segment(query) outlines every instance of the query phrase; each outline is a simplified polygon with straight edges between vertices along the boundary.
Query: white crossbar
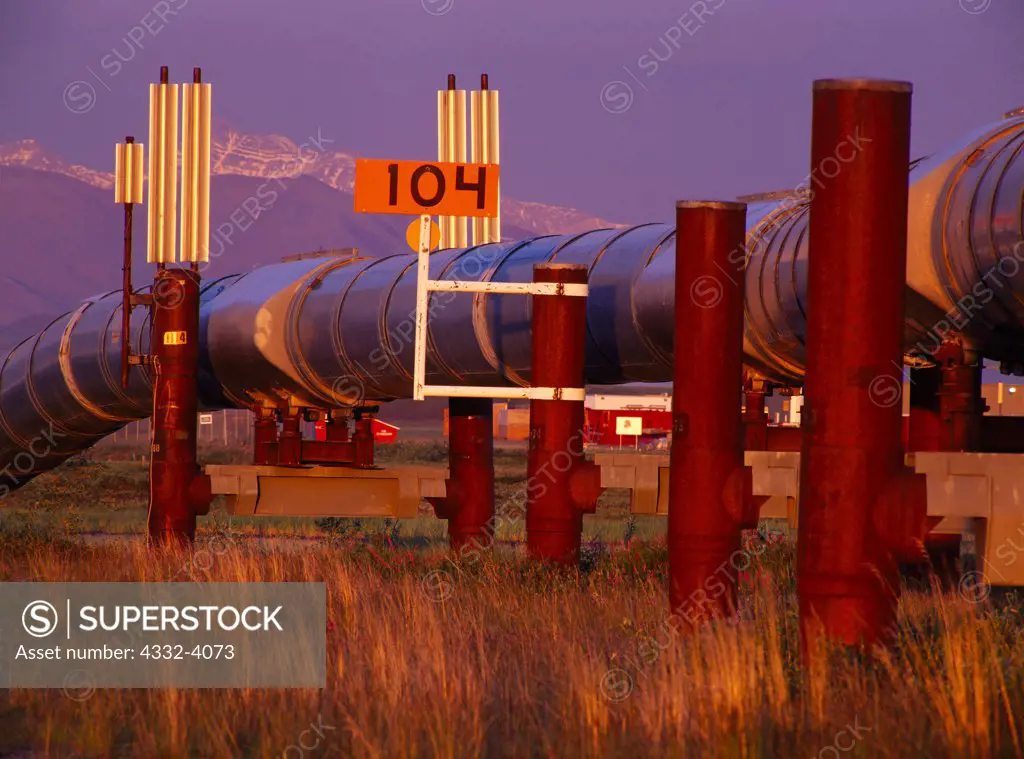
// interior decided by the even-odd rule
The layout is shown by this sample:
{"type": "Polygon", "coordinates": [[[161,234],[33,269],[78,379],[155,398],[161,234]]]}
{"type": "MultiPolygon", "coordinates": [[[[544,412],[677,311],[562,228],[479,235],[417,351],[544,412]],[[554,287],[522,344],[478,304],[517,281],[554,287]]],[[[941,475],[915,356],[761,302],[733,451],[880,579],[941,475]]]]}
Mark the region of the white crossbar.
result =
{"type": "Polygon", "coordinates": [[[434,280],[427,280],[427,291],[448,292],[542,295],[546,296],[561,295],[573,297],[586,297],[588,293],[588,285],[580,283],[522,283],[434,280]]]}
{"type": "Polygon", "coordinates": [[[431,385],[422,388],[425,397],[470,397],[538,400],[560,400],[583,401],[585,397],[585,388],[575,388],[528,387],[514,386],[507,387],[497,386],[455,386],[431,385]]]}

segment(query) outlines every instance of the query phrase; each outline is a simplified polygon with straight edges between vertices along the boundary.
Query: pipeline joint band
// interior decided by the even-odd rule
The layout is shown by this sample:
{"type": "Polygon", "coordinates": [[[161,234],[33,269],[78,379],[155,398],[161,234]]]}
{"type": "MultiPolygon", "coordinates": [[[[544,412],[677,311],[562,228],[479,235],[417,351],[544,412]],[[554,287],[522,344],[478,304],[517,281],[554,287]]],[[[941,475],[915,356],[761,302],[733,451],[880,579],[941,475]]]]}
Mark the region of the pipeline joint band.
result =
{"type": "MultiPolygon", "coordinates": [[[[65,324],[61,337],[58,352],[58,365],[68,391],[81,408],[94,417],[103,421],[124,423],[132,421],[132,417],[126,417],[107,412],[104,408],[91,401],[82,391],[76,381],[74,376],[71,358],[71,340],[75,328],[87,309],[97,301],[90,299],[76,309],[65,324]]],[[[120,335],[121,340],[130,340],[130,335],[120,335]]]]}

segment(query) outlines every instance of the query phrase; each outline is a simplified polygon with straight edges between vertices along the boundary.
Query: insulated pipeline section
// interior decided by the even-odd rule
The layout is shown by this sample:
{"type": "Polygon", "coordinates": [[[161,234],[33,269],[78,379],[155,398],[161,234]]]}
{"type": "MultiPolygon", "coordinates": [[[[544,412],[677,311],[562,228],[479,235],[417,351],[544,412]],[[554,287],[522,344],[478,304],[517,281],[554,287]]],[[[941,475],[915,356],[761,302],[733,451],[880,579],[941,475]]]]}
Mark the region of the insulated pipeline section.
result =
{"type": "MultiPolygon", "coordinates": [[[[205,320],[212,372],[224,386],[224,395],[243,406],[242,399],[270,400],[269,396],[301,398],[304,405],[350,405],[358,399],[385,400],[411,397],[416,283],[415,255],[407,254],[374,259],[277,264],[247,275],[216,300],[205,320]]],[[[517,242],[441,251],[431,257],[431,277],[448,281],[529,282],[535,263],[581,263],[588,267],[591,285],[587,316],[587,376],[589,382],[618,383],[637,380],[664,381],[670,376],[671,335],[663,329],[661,313],[672,302],[652,287],[653,302],[637,284],[651,259],[672,247],[671,226],[655,224],[619,230],[603,230],[572,236],[548,236],[517,242]]],[[[530,299],[522,296],[435,292],[428,305],[427,381],[431,384],[492,385],[530,383],[530,299]]]]}
{"type": "Polygon", "coordinates": [[[943,285],[955,304],[959,318],[950,325],[952,329],[963,328],[972,336],[973,342],[988,346],[988,356],[1020,363],[1024,331],[1024,210],[1021,203],[1024,179],[1024,118],[1016,117],[996,125],[962,151],[948,169],[948,179],[940,198],[938,219],[940,244],[933,246],[934,263],[943,285]]]}
{"type": "MultiPolygon", "coordinates": [[[[145,372],[133,371],[127,390],[120,387],[121,342],[120,337],[121,292],[117,291],[85,301],[79,308],[56,319],[39,334],[21,342],[7,353],[0,368],[0,468],[0,495],[15,488],[121,428],[125,423],[150,416],[152,387],[145,372]]],[[[137,307],[131,337],[134,350],[144,353],[148,348],[148,313],[137,307]]]]}
{"type": "MultiPolygon", "coordinates": [[[[17,344],[5,353],[0,368],[0,497],[134,421],[149,417],[152,412],[152,384],[148,369],[136,368],[130,372],[128,389],[122,389],[120,380],[122,295],[120,290],[85,300],[78,308],[56,319],[40,333],[17,344]]],[[[134,307],[130,343],[132,352],[141,356],[149,352],[150,325],[148,308],[134,307]]],[[[203,295],[205,301],[222,291],[224,279],[211,283],[203,295]]],[[[215,408],[223,407],[217,385],[206,405],[215,408]]],[[[148,286],[138,293],[150,293],[148,286]]]]}
{"type": "MultiPolygon", "coordinates": [[[[416,284],[415,253],[379,257],[309,258],[281,262],[206,284],[202,295],[199,355],[199,396],[202,407],[340,407],[411,397],[416,284]]],[[[906,353],[928,354],[943,335],[962,332],[981,355],[1024,365],[1024,210],[1024,117],[1016,116],[978,130],[946,151],[916,163],[911,174],[904,343],[906,353]]],[[[673,366],[674,228],[665,223],[443,250],[430,256],[431,278],[464,281],[527,282],[539,263],[580,264],[587,268],[589,287],[584,342],[587,383],[669,382],[673,366]]],[[[0,478],[18,460],[17,482],[5,477],[0,485],[11,489],[130,422],[150,415],[152,390],[147,370],[133,370],[127,391],[120,388],[119,292],[90,300],[0,356],[0,478]],[[53,429],[52,442],[40,443],[36,437],[53,429]]],[[[804,373],[807,300],[808,198],[769,196],[747,207],[747,242],[690,295],[714,308],[715,283],[745,282],[744,362],[769,380],[799,386],[804,373]]],[[[521,385],[530,383],[530,297],[435,291],[428,306],[427,383],[451,385],[521,385]]],[[[148,318],[141,308],[133,320],[132,350],[148,353],[148,318]]],[[[698,371],[707,356],[678,357],[698,371]]]]}

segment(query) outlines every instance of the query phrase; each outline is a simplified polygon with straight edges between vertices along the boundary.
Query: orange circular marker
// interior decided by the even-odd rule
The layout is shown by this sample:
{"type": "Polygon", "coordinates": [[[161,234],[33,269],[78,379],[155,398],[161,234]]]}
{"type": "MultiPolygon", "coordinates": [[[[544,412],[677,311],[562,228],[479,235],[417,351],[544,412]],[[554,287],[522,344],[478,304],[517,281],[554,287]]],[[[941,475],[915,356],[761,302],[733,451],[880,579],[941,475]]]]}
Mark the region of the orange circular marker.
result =
{"type": "MultiPolygon", "coordinates": [[[[419,252],[420,244],[420,236],[421,222],[420,218],[416,218],[408,225],[406,233],[406,239],[408,244],[413,251],[419,252]]],[[[435,250],[438,246],[440,242],[440,229],[436,221],[430,220],[429,252],[435,250]]]]}

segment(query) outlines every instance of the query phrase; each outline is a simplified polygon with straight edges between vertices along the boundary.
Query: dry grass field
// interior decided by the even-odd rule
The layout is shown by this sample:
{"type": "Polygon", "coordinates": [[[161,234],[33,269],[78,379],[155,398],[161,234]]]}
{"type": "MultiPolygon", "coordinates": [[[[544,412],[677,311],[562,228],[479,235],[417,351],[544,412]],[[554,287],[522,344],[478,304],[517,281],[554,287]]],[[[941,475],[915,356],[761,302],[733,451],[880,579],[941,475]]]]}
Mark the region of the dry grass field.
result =
{"type": "MultiPolygon", "coordinates": [[[[420,535],[409,525],[283,523],[267,533],[217,514],[205,519],[196,555],[149,552],[139,536],[93,540],[99,513],[132,513],[119,523],[121,532],[132,532],[142,509],[144,466],[127,461],[104,461],[65,467],[5,499],[0,519],[0,572],[4,581],[153,581],[190,578],[200,581],[325,581],[328,589],[328,687],[323,690],[10,690],[0,695],[0,755],[24,757],[444,757],[1024,757],[1024,617],[1013,596],[997,605],[931,590],[907,592],[901,603],[899,644],[892,650],[862,653],[824,652],[805,665],[799,656],[791,538],[764,530],[751,536],[753,563],[742,575],[741,614],[682,639],[667,622],[666,553],[656,525],[626,524],[617,495],[589,519],[583,565],[579,571],[559,571],[526,561],[514,523],[490,555],[452,561],[443,550],[436,524],[424,520],[420,535]]],[[[501,508],[516,500],[524,476],[521,451],[498,455],[501,508]]],[[[439,459],[429,447],[390,454],[429,461],[439,459]]]]}

